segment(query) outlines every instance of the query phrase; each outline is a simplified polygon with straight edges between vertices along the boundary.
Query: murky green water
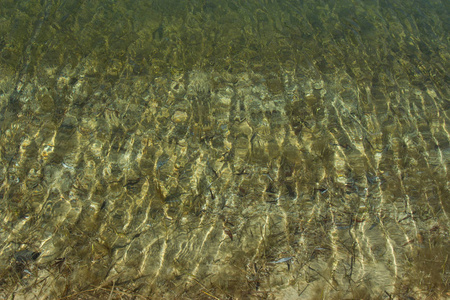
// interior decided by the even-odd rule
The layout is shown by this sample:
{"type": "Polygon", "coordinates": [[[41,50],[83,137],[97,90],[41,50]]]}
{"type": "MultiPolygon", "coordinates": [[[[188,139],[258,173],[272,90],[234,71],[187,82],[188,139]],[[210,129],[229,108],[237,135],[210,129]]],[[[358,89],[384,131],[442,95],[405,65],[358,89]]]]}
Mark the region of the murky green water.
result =
{"type": "Polygon", "coordinates": [[[449,185],[450,138],[449,66],[449,1],[166,1],[0,1],[0,242],[0,295],[6,299],[162,299],[365,299],[450,298],[449,227],[450,200],[449,185]]]}

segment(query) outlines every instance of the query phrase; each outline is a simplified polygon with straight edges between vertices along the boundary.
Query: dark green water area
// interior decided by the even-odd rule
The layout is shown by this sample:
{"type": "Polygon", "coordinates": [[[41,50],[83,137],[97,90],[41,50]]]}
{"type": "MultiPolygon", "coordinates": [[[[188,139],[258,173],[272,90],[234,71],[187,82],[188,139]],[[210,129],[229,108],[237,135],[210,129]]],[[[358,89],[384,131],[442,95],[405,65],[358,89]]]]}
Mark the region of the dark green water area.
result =
{"type": "Polygon", "coordinates": [[[0,299],[444,299],[450,297],[450,125],[450,17],[450,1],[376,0],[313,1],[273,0],[190,0],[105,1],[61,0],[22,1],[0,0],[0,299]]]}

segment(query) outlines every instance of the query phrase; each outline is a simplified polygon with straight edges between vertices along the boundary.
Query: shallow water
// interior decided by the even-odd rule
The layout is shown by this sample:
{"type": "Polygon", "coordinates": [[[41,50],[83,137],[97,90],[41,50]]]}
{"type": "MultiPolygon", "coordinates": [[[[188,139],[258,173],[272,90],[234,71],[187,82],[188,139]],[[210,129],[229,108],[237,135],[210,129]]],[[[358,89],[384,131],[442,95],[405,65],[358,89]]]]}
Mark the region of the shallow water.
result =
{"type": "Polygon", "coordinates": [[[449,163],[450,155],[449,112],[449,3],[442,1],[100,1],[3,1],[0,10],[0,214],[3,220],[0,230],[0,292],[2,297],[92,299],[100,298],[231,299],[307,299],[449,297],[449,163]]]}

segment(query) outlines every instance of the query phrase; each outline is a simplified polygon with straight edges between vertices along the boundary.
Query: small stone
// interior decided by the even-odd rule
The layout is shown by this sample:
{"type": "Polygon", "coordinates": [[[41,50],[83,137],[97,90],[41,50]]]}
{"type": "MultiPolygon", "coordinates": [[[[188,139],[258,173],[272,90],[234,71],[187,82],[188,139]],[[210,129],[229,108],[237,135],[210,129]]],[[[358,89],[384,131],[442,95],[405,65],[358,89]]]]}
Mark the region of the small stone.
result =
{"type": "Polygon", "coordinates": [[[176,123],[180,123],[186,121],[188,116],[186,112],[180,111],[176,111],[172,117],[172,121],[176,123]]]}
{"type": "Polygon", "coordinates": [[[229,97],[221,96],[223,97],[218,97],[218,102],[220,105],[227,106],[227,107],[231,105],[231,98],[229,97]]]}
{"type": "Polygon", "coordinates": [[[323,80],[319,80],[313,84],[314,89],[318,90],[323,89],[324,85],[324,81],[323,80]]]}

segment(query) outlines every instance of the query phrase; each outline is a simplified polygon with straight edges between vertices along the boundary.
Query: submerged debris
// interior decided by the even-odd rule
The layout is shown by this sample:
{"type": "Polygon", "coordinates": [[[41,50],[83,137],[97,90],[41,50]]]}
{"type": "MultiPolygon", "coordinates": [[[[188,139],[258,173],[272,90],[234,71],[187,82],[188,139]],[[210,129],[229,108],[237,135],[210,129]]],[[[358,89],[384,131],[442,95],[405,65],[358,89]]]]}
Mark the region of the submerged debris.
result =
{"type": "Polygon", "coordinates": [[[16,252],[14,255],[14,257],[17,263],[25,263],[29,261],[33,261],[37,259],[40,255],[42,253],[38,252],[34,252],[29,250],[23,250],[16,252]]]}
{"type": "Polygon", "coordinates": [[[277,264],[287,262],[293,259],[293,257],[284,257],[286,258],[282,258],[276,261],[272,261],[268,263],[270,263],[277,264]]]}

